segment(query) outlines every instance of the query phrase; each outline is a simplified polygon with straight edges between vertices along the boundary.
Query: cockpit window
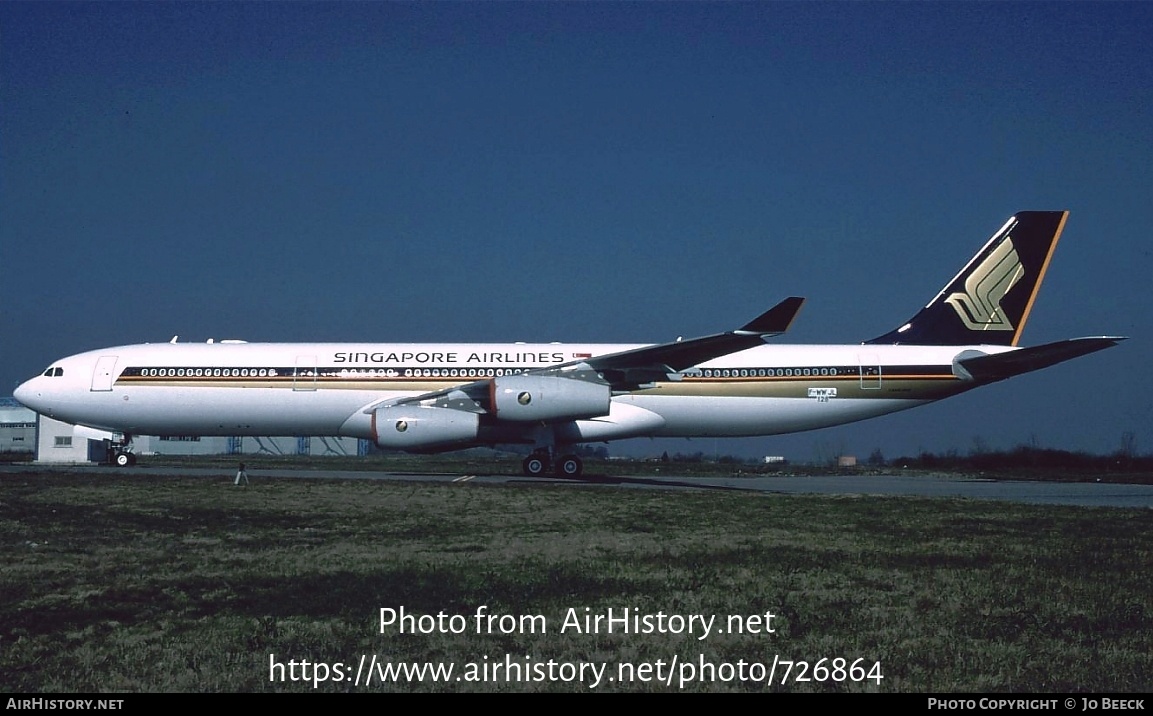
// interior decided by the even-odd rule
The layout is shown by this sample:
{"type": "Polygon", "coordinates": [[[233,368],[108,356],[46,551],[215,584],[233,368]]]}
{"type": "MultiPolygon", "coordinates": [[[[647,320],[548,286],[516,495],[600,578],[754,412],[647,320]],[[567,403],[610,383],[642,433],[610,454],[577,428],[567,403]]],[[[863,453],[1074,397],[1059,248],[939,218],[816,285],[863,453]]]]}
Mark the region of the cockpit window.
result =
{"type": "Polygon", "coordinates": [[[61,377],[63,374],[63,369],[60,367],[53,367],[46,370],[43,374],[43,376],[48,377],[61,377]]]}

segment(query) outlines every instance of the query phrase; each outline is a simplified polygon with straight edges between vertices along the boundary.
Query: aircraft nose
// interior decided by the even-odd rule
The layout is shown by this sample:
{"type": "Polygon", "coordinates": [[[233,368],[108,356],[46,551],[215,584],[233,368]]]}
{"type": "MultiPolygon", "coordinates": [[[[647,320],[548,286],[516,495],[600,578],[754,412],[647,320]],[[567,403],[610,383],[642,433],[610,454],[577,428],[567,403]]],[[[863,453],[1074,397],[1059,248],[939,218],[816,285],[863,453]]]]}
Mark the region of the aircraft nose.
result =
{"type": "Polygon", "coordinates": [[[40,395],[33,384],[37,379],[33,379],[23,383],[16,388],[13,394],[16,400],[27,407],[38,411],[37,403],[39,403],[38,399],[40,395]]]}

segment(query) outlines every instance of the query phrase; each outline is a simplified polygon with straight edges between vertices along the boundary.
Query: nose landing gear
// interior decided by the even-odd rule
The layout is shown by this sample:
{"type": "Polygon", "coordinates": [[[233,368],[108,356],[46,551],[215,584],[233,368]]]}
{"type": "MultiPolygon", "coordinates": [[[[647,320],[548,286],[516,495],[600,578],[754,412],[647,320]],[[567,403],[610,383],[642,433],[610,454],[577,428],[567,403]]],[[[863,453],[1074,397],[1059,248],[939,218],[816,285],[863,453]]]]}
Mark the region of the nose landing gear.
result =
{"type": "Polygon", "coordinates": [[[112,450],[113,454],[111,460],[116,466],[125,467],[135,465],[137,461],[135,454],[118,450],[112,450]]]}
{"type": "Polygon", "coordinates": [[[131,442],[133,436],[125,434],[119,442],[109,442],[107,452],[107,461],[111,464],[120,467],[134,466],[137,462],[137,457],[132,451],[131,442]]]}

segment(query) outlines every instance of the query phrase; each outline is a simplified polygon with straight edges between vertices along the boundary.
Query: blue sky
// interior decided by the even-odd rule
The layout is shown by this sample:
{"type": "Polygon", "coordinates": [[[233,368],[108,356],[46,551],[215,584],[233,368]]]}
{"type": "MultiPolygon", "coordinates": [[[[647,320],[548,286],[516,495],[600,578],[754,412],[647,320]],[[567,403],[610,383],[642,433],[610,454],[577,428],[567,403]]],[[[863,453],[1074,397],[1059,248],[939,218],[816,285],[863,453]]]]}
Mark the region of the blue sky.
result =
{"type": "Polygon", "coordinates": [[[0,3],[0,393],[60,356],[109,345],[215,337],[253,340],[657,342],[733,328],[789,294],[810,298],[787,343],[853,343],[884,333],[915,313],[1015,210],[1070,209],[1071,217],[1024,336],[1026,345],[1101,333],[1134,336],[1123,346],[918,410],[842,428],[779,438],[668,443],[670,450],[788,455],[801,460],[829,452],[898,454],[1023,443],[1108,452],[1131,430],[1142,453],[1153,451],[1153,376],[1150,371],[1153,174],[1153,5],[1145,3],[323,3],[0,3]]]}

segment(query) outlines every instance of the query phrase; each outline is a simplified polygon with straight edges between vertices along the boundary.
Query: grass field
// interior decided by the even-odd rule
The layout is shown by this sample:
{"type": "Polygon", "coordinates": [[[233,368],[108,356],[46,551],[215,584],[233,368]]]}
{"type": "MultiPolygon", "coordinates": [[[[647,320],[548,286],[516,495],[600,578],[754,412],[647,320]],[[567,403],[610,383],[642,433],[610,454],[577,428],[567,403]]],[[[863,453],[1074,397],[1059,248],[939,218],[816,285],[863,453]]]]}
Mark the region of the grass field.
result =
{"type": "Polygon", "coordinates": [[[1153,511],[1051,507],[954,500],[763,495],[551,485],[509,487],[330,480],[256,480],[250,488],[235,488],[225,478],[168,478],[113,475],[19,474],[0,479],[0,690],[7,692],[138,691],[589,691],[596,671],[578,672],[578,664],[601,666],[596,691],[1148,691],[1153,685],[1153,511]],[[670,630],[692,615],[716,617],[705,639],[696,620],[693,633],[629,633],[564,629],[566,617],[620,614],[626,608],[670,630]],[[362,656],[379,660],[453,664],[451,679],[352,683],[362,656]],[[405,633],[381,624],[381,608],[417,616],[405,633]],[[474,616],[480,607],[499,618],[478,631],[474,616]],[[785,660],[795,663],[783,684],[785,660]]]}

